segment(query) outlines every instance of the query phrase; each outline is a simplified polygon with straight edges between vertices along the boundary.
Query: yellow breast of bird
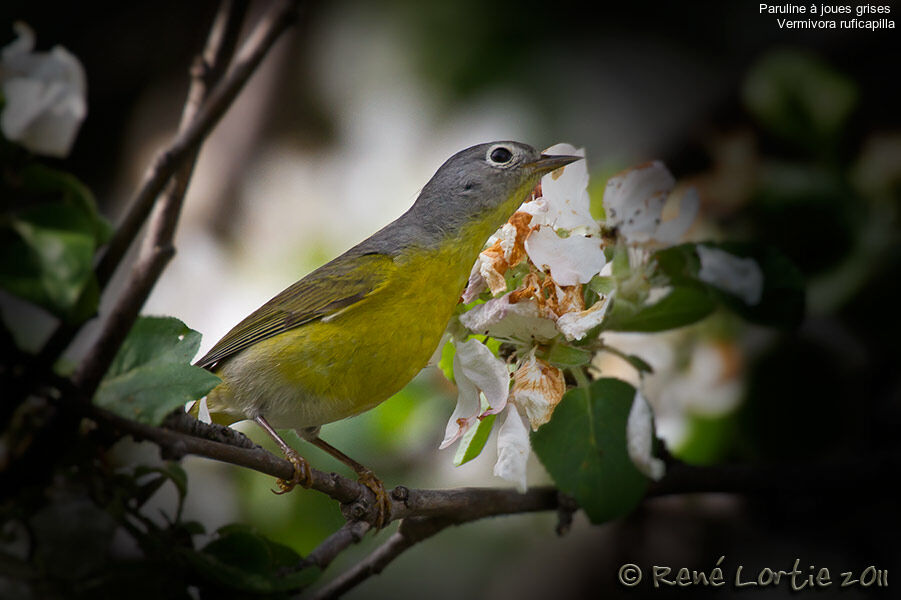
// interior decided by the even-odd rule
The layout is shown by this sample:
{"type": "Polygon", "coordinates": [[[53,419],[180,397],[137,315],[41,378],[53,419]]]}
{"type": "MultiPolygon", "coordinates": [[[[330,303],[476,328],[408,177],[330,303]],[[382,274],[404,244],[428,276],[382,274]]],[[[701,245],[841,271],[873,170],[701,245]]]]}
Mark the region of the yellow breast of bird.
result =
{"type": "Polygon", "coordinates": [[[423,368],[436,349],[468,276],[476,251],[451,244],[446,249],[410,250],[394,260],[395,266],[384,285],[357,303],[328,318],[308,323],[257,343],[230,360],[220,374],[226,384],[219,392],[229,397],[209,398],[210,402],[227,405],[230,412],[237,411],[247,417],[263,414],[274,427],[303,429],[334,421],[357,414],[375,406],[397,392],[423,368]]]}

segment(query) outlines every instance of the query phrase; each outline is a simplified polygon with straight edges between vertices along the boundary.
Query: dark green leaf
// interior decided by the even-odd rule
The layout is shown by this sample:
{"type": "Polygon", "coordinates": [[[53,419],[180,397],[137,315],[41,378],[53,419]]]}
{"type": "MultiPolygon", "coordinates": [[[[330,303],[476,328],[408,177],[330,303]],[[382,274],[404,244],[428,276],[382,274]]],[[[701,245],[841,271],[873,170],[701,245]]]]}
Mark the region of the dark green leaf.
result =
{"type": "Polygon", "coordinates": [[[201,341],[201,334],[191,329],[178,319],[170,317],[141,317],[136,321],[110,367],[107,377],[124,373],[150,362],[167,363],[189,363],[197,352],[201,341]]]}
{"type": "Polygon", "coordinates": [[[797,325],[803,315],[805,301],[803,277],[793,263],[773,248],[751,243],[726,242],[722,243],[704,242],[705,246],[717,248],[738,257],[755,259],[762,272],[764,279],[761,299],[758,304],[750,306],[740,299],[714,286],[705,283],[697,278],[700,263],[693,243],[679,245],[659,251],[653,257],[659,271],[666,275],[674,285],[694,285],[707,287],[712,299],[718,301],[747,320],[760,324],[787,328],[797,325]]]}
{"type": "Polygon", "coordinates": [[[153,425],[159,424],[171,411],[203,396],[220,382],[219,378],[207,371],[189,364],[200,344],[200,334],[188,328],[179,320],[172,318],[143,317],[137,321],[119,351],[95,396],[95,403],[124,417],[153,425]]]}
{"type": "Polygon", "coordinates": [[[736,256],[751,258],[755,260],[763,272],[764,282],[761,299],[758,304],[750,306],[728,293],[712,288],[723,304],[747,320],[764,325],[785,328],[797,327],[803,317],[805,306],[805,296],[804,279],[797,267],[776,249],[758,244],[729,242],[717,244],[708,244],[719,248],[736,256]]]}
{"type": "Polygon", "coordinates": [[[199,574],[209,581],[229,589],[253,593],[268,593],[302,589],[311,583],[319,574],[319,569],[308,567],[299,571],[281,572],[284,568],[297,567],[301,558],[290,548],[271,541],[249,528],[236,526],[220,529],[218,537],[199,552],[184,551],[184,556],[199,574]]]}
{"type": "Polygon", "coordinates": [[[617,354],[625,360],[638,371],[644,373],[653,373],[653,368],[648,363],[638,356],[633,354],[617,354]]]}
{"type": "Polygon", "coordinates": [[[158,425],[175,409],[183,406],[189,401],[199,399],[217,385],[221,381],[218,377],[204,369],[187,364],[160,362],[152,362],[116,376],[105,378],[101,384],[95,397],[96,404],[127,418],[152,425],[158,425]]]}
{"type": "Polygon", "coordinates": [[[9,217],[8,227],[0,227],[0,286],[14,294],[41,306],[66,318],[75,306],[82,290],[92,277],[92,259],[95,247],[95,242],[90,221],[78,208],[64,204],[42,204],[9,217]]]}
{"type": "Polygon", "coordinates": [[[605,378],[593,382],[588,389],[580,388],[569,391],[555,410],[552,420],[532,435],[533,448],[561,491],[573,496],[593,523],[600,523],[629,513],[641,501],[647,486],[647,479],[635,468],[628,455],[625,436],[627,419],[635,396],[635,388],[617,379],[605,378]]]}
{"type": "Polygon", "coordinates": [[[91,225],[91,230],[97,245],[101,244],[108,240],[112,229],[108,222],[98,213],[95,199],[91,191],[79,180],[71,174],[48,167],[41,163],[30,163],[23,168],[21,172],[22,188],[31,195],[61,197],[69,205],[79,210],[84,216],[88,218],[91,225]]]}
{"type": "Polygon", "coordinates": [[[623,310],[623,303],[615,299],[609,318],[607,328],[611,330],[625,331],[654,332],[677,328],[697,322],[712,313],[716,306],[710,294],[701,286],[673,287],[668,295],[651,305],[623,310]]]}

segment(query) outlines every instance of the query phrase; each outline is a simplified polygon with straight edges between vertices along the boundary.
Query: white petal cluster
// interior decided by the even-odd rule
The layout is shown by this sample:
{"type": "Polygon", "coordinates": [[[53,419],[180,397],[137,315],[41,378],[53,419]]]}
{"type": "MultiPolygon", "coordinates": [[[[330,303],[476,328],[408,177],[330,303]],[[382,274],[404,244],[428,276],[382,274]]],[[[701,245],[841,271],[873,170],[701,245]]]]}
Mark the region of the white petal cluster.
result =
{"type": "MultiPolygon", "coordinates": [[[[544,176],[541,182],[543,202],[525,210],[534,210],[532,225],[547,225],[553,228],[595,235],[600,229],[598,223],[590,214],[590,200],[587,189],[589,181],[587,162],[583,160],[567,165],[564,169],[556,171],[544,176]]],[[[544,154],[578,156],[585,157],[585,148],[577,148],[569,144],[559,143],[545,150],[544,154]]]]}
{"type": "MultiPolygon", "coordinates": [[[[525,490],[530,429],[536,430],[550,420],[566,389],[563,371],[540,357],[555,345],[581,341],[603,324],[615,299],[644,304],[659,300],[673,289],[663,282],[650,279],[647,258],[650,246],[672,244],[681,240],[696,218],[700,200],[693,188],[678,194],[672,174],[658,161],[623,172],[609,180],[603,200],[607,216],[605,229],[591,216],[586,162],[578,161],[544,176],[532,196],[490,240],[473,268],[462,301],[467,304],[483,299],[457,317],[465,334],[486,335],[512,345],[507,364],[476,340],[456,341],[454,371],[459,389],[458,404],[448,424],[442,448],[460,439],[481,417],[498,414],[498,459],[493,472],[525,490]],[[615,258],[628,251],[627,272],[617,271],[605,252],[605,245],[615,258]]],[[[627,423],[627,445],[631,459],[642,472],[655,480],[663,475],[664,463],[653,456],[654,413],[642,394],[637,392],[627,423]]],[[[701,257],[704,280],[746,299],[751,292],[719,271],[729,260],[713,254],[701,257]]],[[[585,156],[584,150],[560,143],[545,153],[585,156]]]]}
{"type": "Polygon", "coordinates": [[[445,436],[439,448],[445,448],[458,440],[480,419],[498,413],[500,423],[497,440],[498,457],[493,471],[496,475],[514,483],[522,493],[527,489],[526,468],[530,454],[529,425],[534,429],[549,420],[554,407],[560,402],[565,391],[562,371],[533,356],[511,376],[504,362],[495,356],[486,346],[474,338],[464,342],[455,342],[454,375],[458,388],[457,405],[448,423],[445,436]],[[489,410],[481,411],[482,395],[489,406],[489,410]],[[511,379],[514,388],[509,391],[511,379]]]}
{"type": "Polygon", "coordinates": [[[604,266],[605,258],[599,238],[573,234],[561,238],[550,226],[540,226],[528,236],[525,242],[525,248],[531,261],[542,270],[548,272],[559,285],[566,286],[589,282],[604,266]]]}
{"type": "Polygon", "coordinates": [[[677,243],[693,223],[699,209],[699,197],[693,187],[678,199],[678,215],[666,221],[662,220],[664,208],[675,185],[675,179],[665,166],[657,160],[625,171],[613,177],[608,181],[603,200],[608,226],[615,227],[628,243],[640,244],[652,241],[668,244],[677,243]]]}
{"type": "Polygon", "coordinates": [[[79,128],[87,113],[86,94],[86,79],[84,70],[77,58],[61,46],[56,46],[48,52],[34,52],[35,37],[33,31],[21,22],[14,25],[18,38],[2,49],[0,56],[0,84],[5,101],[0,120],[0,130],[7,139],[19,143],[32,152],[57,157],[65,157],[69,152],[79,128]]]}

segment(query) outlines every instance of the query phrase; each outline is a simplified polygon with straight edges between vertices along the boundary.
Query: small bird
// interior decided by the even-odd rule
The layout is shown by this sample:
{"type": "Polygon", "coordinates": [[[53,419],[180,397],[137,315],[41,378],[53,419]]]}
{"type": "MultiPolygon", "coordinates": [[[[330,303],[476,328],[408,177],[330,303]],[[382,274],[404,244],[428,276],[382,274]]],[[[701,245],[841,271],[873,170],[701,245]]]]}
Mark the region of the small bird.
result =
{"type": "Polygon", "coordinates": [[[277,429],[295,429],[300,436],[346,463],[377,496],[379,525],[388,521],[388,500],[382,484],[374,473],[319,438],[320,426],[369,410],[399,391],[423,368],[435,351],[465,285],[474,262],[490,235],[498,229],[530,194],[542,176],[582,157],[542,154],[524,143],[502,141],[472,146],[453,155],[436,172],[407,212],[362,242],[282,291],[234,327],[196,364],[215,373],[223,381],[208,394],[206,404],[215,423],[227,424],[246,419],[255,420],[276,442],[296,469],[292,481],[278,481],[282,494],[298,483],[307,488],[312,484],[312,474],[306,461],[277,434],[277,429]]]}

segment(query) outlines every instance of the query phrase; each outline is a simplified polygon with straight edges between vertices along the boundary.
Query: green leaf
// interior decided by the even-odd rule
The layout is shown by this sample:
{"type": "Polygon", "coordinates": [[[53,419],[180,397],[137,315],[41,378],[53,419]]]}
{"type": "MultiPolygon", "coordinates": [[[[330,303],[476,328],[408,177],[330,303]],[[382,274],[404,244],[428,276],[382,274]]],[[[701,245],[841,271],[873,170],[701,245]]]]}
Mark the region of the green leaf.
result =
{"type": "Polygon", "coordinates": [[[91,191],[83,183],[70,173],[50,168],[43,164],[35,162],[27,165],[20,171],[22,188],[31,195],[44,195],[60,197],[69,205],[77,209],[90,220],[92,233],[98,246],[109,239],[112,229],[108,221],[98,213],[95,199],[91,191]]]}
{"type": "Polygon", "coordinates": [[[628,362],[633,368],[642,373],[652,374],[653,370],[652,366],[640,357],[633,354],[626,354],[616,352],[617,356],[628,362]]]}
{"type": "Polygon", "coordinates": [[[171,411],[203,396],[221,382],[219,378],[204,369],[189,364],[200,344],[200,334],[188,328],[179,320],[172,318],[144,317],[138,320],[117,354],[109,370],[101,383],[95,396],[95,403],[124,417],[157,426],[171,411]]]}
{"type": "Polygon", "coordinates": [[[618,244],[614,249],[614,253],[612,263],[612,275],[615,280],[622,280],[626,279],[631,275],[631,271],[629,262],[628,251],[624,244],[618,244]]]}
{"type": "Polygon", "coordinates": [[[93,256],[98,246],[109,238],[111,229],[107,221],[97,212],[95,200],[89,189],[71,174],[48,167],[38,162],[25,162],[13,159],[5,162],[5,169],[0,179],[0,286],[18,296],[42,307],[70,323],[82,322],[96,312],[98,296],[92,269],[93,256]]]}
{"type": "MultiPolygon", "coordinates": [[[[92,264],[95,242],[92,223],[78,208],[64,204],[53,203],[39,205],[9,216],[5,227],[0,227],[0,286],[12,293],[41,306],[62,317],[66,318],[76,305],[82,290],[93,277],[92,264]]],[[[83,307],[78,312],[86,312],[83,307]]]]}
{"type": "Polygon", "coordinates": [[[124,373],[151,362],[168,363],[189,363],[196,354],[201,342],[201,334],[191,329],[178,319],[171,317],[141,317],[135,323],[111,365],[107,377],[124,373]]]}
{"type": "Polygon", "coordinates": [[[455,382],[453,370],[453,362],[455,355],[455,347],[452,340],[448,340],[443,347],[440,359],[438,363],[439,368],[447,379],[451,382],[455,382]]]}
{"type": "Polygon", "coordinates": [[[758,244],[748,243],[725,242],[718,244],[706,244],[719,248],[736,256],[754,259],[762,270],[764,278],[764,284],[761,299],[758,304],[750,306],[734,296],[713,287],[715,294],[724,305],[747,320],[758,324],[789,329],[797,326],[803,318],[805,307],[805,292],[804,277],[793,263],[776,249],[758,244]]]}
{"type": "Polygon", "coordinates": [[[603,296],[606,296],[613,292],[616,288],[616,281],[613,277],[596,275],[589,281],[587,285],[590,289],[603,296]]]}
{"type": "Polygon", "coordinates": [[[697,279],[700,263],[693,243],[679,245],[659,251],[652,256],[658,270],[666,275],[674,286],[702,286],[708,290],[711,299],[718,302],[748,320],[759,324],[787,328],[796,326],[803,316],[805,301],[804,282],[803,277],[795,265],[777,250],[760,244],[732,242],[715,243],[704,242],[705,246],[717,248],[738,257],[754,259],[764,275],[763,292],[759,304],[750,306],[737,297],[697,279]]]}
{"type": "Polygon", "coordinates": [[[532,434],[532,445],[537,455],[561,491],[574,497],[593,523],[600,523],[629,513],[640,501],[646,491],[647,479],[634,466],[628,455],[625,436],[627,419],[635,396],[635,389],[624,381],[604,377],[594,382],[587,388],[579,388],[568,391],[554,413],[551,421],[532,434]]]}
{"type": "Polygon", "coordinates": [[[716,305],[707,290],[700,286],[673,287],[668,295],[651,305],[623,310],[623,303],[615,300],[609,318],[607,329],[621,331],[654,332],[677,328],[697,322],[712,313],[716,305]]]}
{"type": "Polygon", "coordinates": [[[304,588],[317,578],[320,572],[316,567],[308,567],[298,571],[282,571],[299,565],[301,557],[288,547],[269,540],[251,528],[233,525],[219,529],[218,537],[198,552],[182,550],[184,557],[202,577],[229,590],[260,594],[299,590],[304,588]]]}
{"type": "Polygon", "coordinates": [[[496,414],[491,414],[479,420],[478,425],[469,429],[461,438],[453,460],[454,466],[460,466],[476,458],[482,451],[488,439],[494,424],[496,418],[496,414]]]}
{"type": "Polygon", "coordinates": [[[576,348],[564,343],[556,343],[550,349],[542,358],[546,360],[554,366],[562,369],[581,366],[589,363],[593,355],[591,351],[576,348]]]}
{"type": "Polygon", "coordinates": [[[159,425],[169,413],[191,401],[202,397],[219,383],[220,379],[206,370],[186,364],[160,363],[151,363],[114,377],[106,379],[101,384],[95,397],[95,403],[124,417],[151,425],[159,425]]]}

